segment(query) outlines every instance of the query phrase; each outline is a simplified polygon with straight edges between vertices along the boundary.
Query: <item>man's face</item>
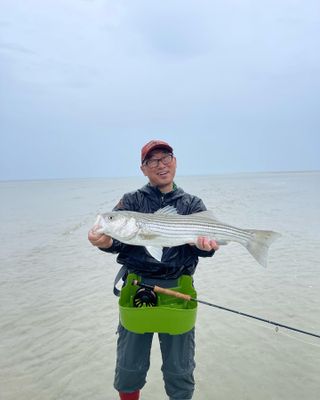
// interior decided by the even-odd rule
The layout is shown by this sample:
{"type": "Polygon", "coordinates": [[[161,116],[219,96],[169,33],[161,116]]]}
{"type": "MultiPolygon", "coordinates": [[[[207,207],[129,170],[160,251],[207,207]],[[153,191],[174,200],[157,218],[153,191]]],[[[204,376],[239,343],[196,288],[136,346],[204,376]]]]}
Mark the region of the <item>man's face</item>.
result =
{"type": "Polygon", "coordinates": [[[150,184],[157,187],[163,191],[168,191],[172,190],[173,178],[174,180],[176,169],[176,159],[173,155],[170,161],[170,153],[160,149],[151,152],[148,156],[147,162],[143,163],[141,169],[145,176],[149,178],[150,184]]]}

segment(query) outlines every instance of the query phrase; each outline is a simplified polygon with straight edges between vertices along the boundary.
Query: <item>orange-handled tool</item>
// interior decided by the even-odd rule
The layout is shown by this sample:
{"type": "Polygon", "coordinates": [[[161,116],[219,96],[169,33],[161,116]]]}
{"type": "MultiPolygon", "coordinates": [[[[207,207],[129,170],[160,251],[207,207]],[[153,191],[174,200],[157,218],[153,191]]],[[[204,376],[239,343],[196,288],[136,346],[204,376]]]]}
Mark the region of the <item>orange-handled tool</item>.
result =
{"type": "Polygon", "coordinates": [[[148,289],[153,290],[154,292],[163,294],[181,299],[186,301],[195,300],[197,299],[193,299],[190,295],[178,292],[170,289],[164,288],[154,285],[150,285],[142,283],[134,279],[133,284],[134,285],[139,286],[148,289]]]}

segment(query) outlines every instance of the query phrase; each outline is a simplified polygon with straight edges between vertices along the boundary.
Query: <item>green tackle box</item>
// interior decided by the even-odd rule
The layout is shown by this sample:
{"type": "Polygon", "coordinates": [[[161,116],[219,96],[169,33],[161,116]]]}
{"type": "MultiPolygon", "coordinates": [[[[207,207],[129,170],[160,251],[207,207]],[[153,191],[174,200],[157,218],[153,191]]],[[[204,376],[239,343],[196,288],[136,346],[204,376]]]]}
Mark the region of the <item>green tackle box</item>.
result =
{"type": "MultiPolygon", "coordinates": [[[[139,334],[151,332],[167,333],[174,335],[182,334],[192,329],[195,325],[197,310],[197,302],[193,301],[187,301],[170,296],[161,293],[157,293],[157,304],[153,307],[134,307],[133,300],[139,286],[133,284],[134,279],[139,281],[142,279],[134,274],[129,274],[126,280],[126,285],[122,288],[119,301],[120,321],[123,326],[128,330],[139,334]]],[[[193,286],[192,276],[184,275],[178,279],[178,286],[170,289],[187,294],[196,299],[196,292],[193,286]]]]}

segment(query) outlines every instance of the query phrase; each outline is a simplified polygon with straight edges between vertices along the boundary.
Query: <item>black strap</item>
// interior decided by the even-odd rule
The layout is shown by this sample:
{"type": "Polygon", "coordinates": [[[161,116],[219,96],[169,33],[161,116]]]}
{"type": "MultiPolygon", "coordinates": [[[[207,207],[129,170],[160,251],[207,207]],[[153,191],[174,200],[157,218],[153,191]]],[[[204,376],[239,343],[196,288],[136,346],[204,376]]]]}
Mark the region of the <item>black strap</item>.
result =
{"type": "Polygon", "coordinates": [[[118,296],[119,298],[121,290],[119,290],[116,286],[123,277],[127,274],[128,270],[127,266],[123,265],[118,272],[115,278],[114,282],[114,286],[113,291],[114,295],[118,296]]]}
{"type": "MultiPolygon", "coordinates": [[[[179,283],[179,279],[177,278],[172,279],[150,278],[143,277],[141,280],[144,283],[151,285],[157,285],[162,287],[167,288],[177,287],[179,283]]],[[[119,282],[126,276],[129,271],[128,267],[124,265],[122,265],[122,266],[118,272],[114,280],[114,286],[113,291],[114,295],[118,296],[119,298],[121,290],[120,288],[120,290],[116,287],[119,282]]]]}

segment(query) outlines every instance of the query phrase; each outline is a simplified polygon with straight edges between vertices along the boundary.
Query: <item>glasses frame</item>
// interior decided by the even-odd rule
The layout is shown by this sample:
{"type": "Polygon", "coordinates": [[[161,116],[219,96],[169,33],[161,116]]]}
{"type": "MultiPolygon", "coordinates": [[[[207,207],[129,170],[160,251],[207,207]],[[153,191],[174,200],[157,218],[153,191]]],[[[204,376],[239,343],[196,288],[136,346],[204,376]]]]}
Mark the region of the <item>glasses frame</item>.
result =
{"type": "Polygon", "coordinates": [[[147,168],[153,169],[157,168],[159,165],[160,161],[165,165],[170,165],[172,162],[174,158],[174,157],[173,153],[168,153],[166,154],[160,158],[154,158],[148,159],[143,162],[143,165],[149,167],[147,168]],[[169,158],[171,159],[167,162],[164,162],[163,160],[169,158]],[[155,165],[151,166],[150,163],[156,163],[155,165]]]}

